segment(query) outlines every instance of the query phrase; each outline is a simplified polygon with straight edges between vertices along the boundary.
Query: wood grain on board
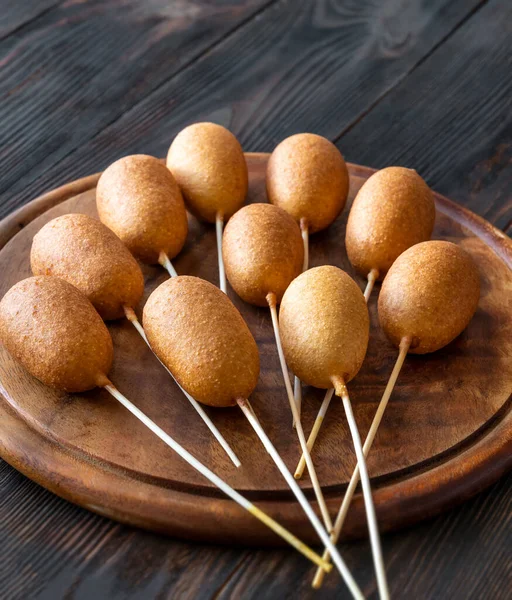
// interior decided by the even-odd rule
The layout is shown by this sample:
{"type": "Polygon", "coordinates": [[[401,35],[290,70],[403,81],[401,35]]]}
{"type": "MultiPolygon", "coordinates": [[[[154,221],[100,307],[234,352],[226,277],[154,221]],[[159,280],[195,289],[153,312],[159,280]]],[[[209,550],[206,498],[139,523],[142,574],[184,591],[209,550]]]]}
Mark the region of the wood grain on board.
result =
{"type": "MultiPolygon", "coordinates": [[[[0,36],[15,31],[0,44],[1,79],[0,84],[0,186],[8,179],[9,185],[0,198],[0,216],[56,186],[100,169],[125,152],[142,151],[164,154],[169,139],[188,119],[209,118],[233,127],[249,150],[271,149],[277,140],[299,129],[316,130],[333,138],[343,133],[339,145],[350,160],[375,166],[412,160],[435,188],[510,232],[510,112],[504,91],[510,90],[510,69],[503,51],[506,47],[509,1],[458,2],[396,1],[376,2],[342,0],[311,3],[311,11],[295,1],[264,3],[235,23],[227,12],[215,21],[205,47],[197,35],[167,54],[177,31],[165,36],[162,45],[148,39],[159,24],[158,9],[164,2],[146,2],[138,20],[133,19],[134,2],[101,2],[29,0],[7,1],[0,12],[0,36]],[[93,87],[103,93],[100,104],[83,102],[91,97],[86,84],[78,91],[75,81],[82,81],[90,41],[111,61],[96,68],[93,87]],[[143,46],[143,55],[164,57],[161,64],[137,59],[127,66],[124,39],[135,26],[140,33],[133,50],[143,46]],[[157,72],[168,95],[155,104],[147,97],[156,89],[143,83],[157,72]],[[185,101],[202,108],[200,116],[175,103],[182,90],[194,90],[185,101]],[[61,15],[83,15],[83,19],[52,20],[53,4],[63,6],[61,15]],[[15,135],[7,138],[6,106],[16,124],[15,135]],[[125,92],[117,73],[125,74],[136,87],[125,92]],[[204,92],[201,77],[217,78],[204,92]],[[6,168],[5,158],[14,153],[19,159],[6,168]],[[176,60],[184,72],[174,79],[176,60]],[[69,28],[78,46],[70,47],[69,28]],[[370,145],[364,137],[379,132],[370,145]],[[104,114],[101,104],[113,95],[104,114]],[[272,7],[275,23],[265,16],[272,7]],[[378,58],[378,70],[368,65],[378,58]],[[234,27],[234,45],[228,33],[234,27]],[[54,67],[64,60],[65,70],[54,67]],[[15,59],[19,68],[7,67],[15,59]],[[245,69],[236,71],[237,60],[245,69]]],[[[320,596],[309,589],[312,571],[294,551],[231,548],[182,542],[125,527],[59,499],[0,461],[0,540],[3,549],[0,567],[0,588],[8,599],[171,598],[183,599],[272,598],[349,598],[339,576],[328,576],[320,596]]],[[[505,600],[509,598],[512,497],[512,474],[457,508],[406,531],[382,536],[393,598],[505,600]]],[[[343,544],[342,553],[368,598],[377,598],[368,542],[343,544]]],[[[211,19],[212,10],[235,3],[197,1],[164,3],[183,12],[191,4],[196,12],[186,24],[177,19],[177,29],[195,30],[200,19],[211,19]]]]}
{"type": "MultiPolygon", "coordinates": [[[[438,196],[435,236],[456,242],[472,254],[480,270],[482,289],[478,312],[462,336],[442,350],[427,356],[408,356],[368,461],[381,530],[393,529],[425,517],[466,498],[503,473],[510,459],[512,364],[512,326],[509,294],[512,283],[512,243],[482,220],[438,196]]],[[[277,543],[276,537],[227,499],[217,489],[175,455],[102,390],[70,395],[53,391],[32,378],[4,350],[0,348],[0,379],[2,383],[4,433],[0,451],[3,457],[32,478],[66,498],[123,521],[193,539],[235,541],[241,543],[277,543]]],[[[235,468],[127,320],[108,324],[114,340],[115,360],[110,376],[122,392],[128,390],[139,407],[236,489],[263,505],[267,512],[310,542],[317,538],[290,491],[238,408],[207,410],[241,459],[244,468],[235,468]]],[[[295,431],[288,425],[290,419],[268,310],[249,306],[229,292],[259,344],[262,368],[259,383],[251,398],[256,413],[292,471],[301,455],[295,431]]],[[[331,510],[335,512],[356,463],[341,404],[333,401],[314,452],[320,481],[331,510]]],[[[357,423],[363,436],[367,432],[397,354],[378,325],[375,302],[369,302],[372,320],[371,343],[361,371],[349,386],[357,423]]],[[[25,226],[0,250],[0,266],[5,275],[0,283],[0,297],[15,283],[31,274],[29,256],[33,236],[46,223],[60,214],[82,211],[96,217],[94,188],[59,203],[25,226]]],[[[188,242],[173,263],[178,273],[194,275],[218,283],[214,228],[191,218],[188,242]]],[[[347,211],[325,231],[311,237],[311,265],[334,264],[348,271],[363,287],[364,283],[353,271],[343,249],[347,211]]],[[[248,202],[264,201],[267,154],[247,155],[250,185],[248,202]]],[[[311,430],[323,392],[305,387],[302,419],[306,432],[311,430]]],[[[361,495],[354,502],[345,530],[352,537],[367,533],[361,495]]],[[[162,268],[144,266],[146,297],[168,276],[162,268]]],[[[349,203],[372,171],[352,164],[349,203]]],[[[308,478],[300,482],[311,499],[314,495],[308,478]]],[[[62,188],[62,198],[68,198],[68,188],[62,188]]]]}

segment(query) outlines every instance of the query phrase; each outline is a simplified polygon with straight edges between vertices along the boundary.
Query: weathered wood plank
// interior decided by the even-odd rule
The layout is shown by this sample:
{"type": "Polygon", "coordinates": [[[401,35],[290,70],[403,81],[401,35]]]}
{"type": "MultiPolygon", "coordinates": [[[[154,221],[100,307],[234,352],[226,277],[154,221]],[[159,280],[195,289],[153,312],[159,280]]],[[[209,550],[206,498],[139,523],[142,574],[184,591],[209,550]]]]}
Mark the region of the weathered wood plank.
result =
{"type": "Polygon", "coordinates": [[[492,1],[485,5],[374,108],[337,141],[349,160],[378,167],[396,164],[411,166],[417,169],[435,189],[482,215],[500,228],[509,228],[512,217],[512,122],[511,101],[512,95],[510,27],[512,20],[512,2],[492,1]]]}
{"type": "Polygon", "coordinates": [[[34,598],[41,600],[55,600],[63,598],[154,598],[159,597],[196,599],[212,597],[245,554],[235,548],[230,549],[184,543],[119,525],[64,501],[28,480],[0,460],[0,541],[2,545],[2,563],[0,567],[1,597],[10,600],[34,598]]]}
{"type": "MultiPolygon", "coordinates": [[[[90,599],[175,598],[179,600],[256,598],[281,599],[350,598],[336,573],[326,578],[320,595],[309,588],[313,571],[303,558],[288,550],[253,550],[207,546],[181,542],[121,526],[65,502],[26,479],[5,463],[0,462],[0,542],[2,546],[0,581],[3,597],[13,600],[36,597],[40,600],[57,600],[63,598],[90,599]]],[[[451,598],[506,600],[509,595],[510,568],[509,549],[512,543],[511,515],[512,511],[512,474],[488,490],[456,509],[404,532],[384,535],[383,542],[392,595],[396,599],[420,598],[424,599],[451,598]]],[[[368,598],[377,598],[369,545],[365,542],[342,545],[343,555],[368,598]]]]}
{"type": "MultiPolygon", "coordinates": [[[[107,91],[98,99],[95,87],[103,88],[115,75],[117,64],[105,69],[90,83],[91,91],[77,89],[80,76],[72,77],[66,69],[60,68],[62,88],[66,90],[68,80],[74,84],[74,90],[65,92],[67,100],[63,110],[58,104],[42,112],[36,102],[29,124],[25,112],[13,107],[13,119],[18,119],[24,133],[12,156],[6,151],[9,169],[3,183],[2,210],[4,214],[45,190],[79,176],[99,170],[124,153],[141,152],[163,155],[176,132],[189,122],[196,120],[213,120],[228,126],[238,134],[246,150],[271,150],[280,139],[298,131],[307,130],[333,137],[359,117],[384,93],[395,85],[438,43],[442,40],[479,4],[479,0],[436,0],[432,2],[396,0],[387,4],[363,3],[290,1],[280,0],[227,38],[188,69],[167,81],[148,97],[92,138],[98,127],[98,112],[105,111],[112,117],[111,105],[120,103],[119,94],[107,91]],[[28,156],[28,163],[21,162],[21,155],[28,156]]],[[[131,30],[125,28],[119,45],[132,47],[131,30]]],[[[97,59],[94,53],[86,62],[94,71],[97,59]]],[[[101,59],[108,65],[109,54],[101,59]]]]}
{"type": "Polygon", "coordinates": [[[0,40],[28,23],[32,20],[46,12],[63,0],[3,0],[0,12],[0,40]]]}
{"type": "MultiPolygon", "coordinates": [[[[414,598],[429,599],[453,598],[487,600],[507,600],[510,596],[510,586],[511,566],[508,549],[512,543],[512,529],[510,523],[512,500],[510,490],[512,474],[486,492],[481,494],[459,508],[405,532],[383,536],[383,549],[388,571],[391,597],[398,600],[414,598]]],[[[250,555],[233,575],[218,597],[219,600],[242,598],[249,600],[260,598],[300,598],[304,600],[351,598],[336,574],[327,577],[320,593],[310,589],[312,569],[307,568],[290,553],[273,551],[250,555]]],[[[369,546],[365,543],[342,545],[343,555],[367,598],[377,598],[369,546]]]]}
{"type": "MultiPolygon", "coordinates": [[[[493,100],[511,82],[503,55],[490,50],[496,47],[493,38],[506,22],[506,2],[489,4],[469,19],[456,35],[470,25],[473,35],[461,37],[441,62],[436,57],[450,40],[443,45],[373,109],[391,126],[388,132],[379,127],[387,145],[371,131],[372,113],[360,119],[371,108],[354,91],[376,87],[375,103],[423,59],[414,54],[415,36],[407,33],[412,10],[424,24],[421,35],[438,39],[436,19],[444,20],[442,40],[463,20],[462,2],[446,3],[442,9],[434,2],[417,10],[417,4],[376,6],[368,17],[362,7],[347,15],[346,4],[327,14],[324,3],[304,17],[295,3],[287,3],[287,13],[272,13],[285,24],[280,34],[267,24],[275,50],[266,47],[266,28],[259,28],[260,40],[249,39],[238,48],[228,40],[203,58],[189,76],[173,79],[158,102],[138,107],[76,154],[60,164],[56,162],[99,131],[81,122],[83,115],[94,124],[99,107],[91,114],[80,102],[80,96],[52,98],[43,132],[37,128],[43,117],[28,121],[32,131],[22,125],[9,146],[1,145],[2,158],[20,145],[19,161],[26,161],[1,200],[3,214],[49,187],[100,168],[125,151],[164,152],[169,139],[188,119],[211,118],[230,125],[242,138],[248,149],[270,149],[278,139],[302,128],[334,136],[354,125],[339,142],[350,159],[382,166],[392,161],[414,160],[437,189],[506,226],[508,216],[501,211],[510,193],[510,145],[498,149],[510,139],[510,122],[493,100]],[[416,101],[421,105],[416,118],[429,118],[448,104],[452,107],[436,124],[430,136],[428,123],[414,123],[406,113],[415,110],[416,101]],[[360,15],[365,31],[384,25],[381,36],[373,32],[373,43],[360,44],[353,29],[360,15]],[[370,57],[381,54],[381,70],[373,79],[362,69],[370,57]],[[317,38],[312,27],[286,31],[298,19],[315,19],[317,38]],[[450,86],[440,105],[437,82],[438,76],[450,86]],[[242,63],[239,71],[224,72],[231,56],[242,63]],[[409,122],[403,134],[393,121],[398,113],[409,122]],[[69,125],[67,136],[51,137],[62,122],[69,125]],[[68,122],[76,112],[79,125],[75,138],[68,122]],[[454,111],[458,102],[469,113],[460,121],[454,111]],[[405,104],[385,104],[397,91],[405,104]],[[219,85],[207,78],[203,99],[202,78],[209,70],[219,85]],[[420,71],[433,58],[440,70],[420,71]],[[327,100],[337,93],[340,107],[330,108],[327,100]],[[329,20],[340,33],[337,42],[330,35],[329,20]],[[397,76],[396,66],[408,60],[409,51],[414,56],[397,76]],[[264,58],[249,60],[261,46],[264,58]],[[423,93],[412,94],[409,78],[423,93]],[[456,54],[471,52],[472,63],[456,54]],[[483,16],[495,15],[491,29],[483,16]],[[67,102],[65,117],[57,104],[67,102]],[[419,80],[418,71],[431,79],[427,82],[419,80]],[[444,73],[454,62],[451,78],[444,73]],[[494,57],[485,70],[488,52],[494,57]],[[477,102],[472,106],[471,95],[476,94],[477,102]],[[454,169],[443,169],[447,160],[454,169]],[[38,180],[49,166],[48,175],[38,180]]],[[[0,463],[0,541],[3,551],[0,566],[0,588],[7,598],[150,598],[296,598],[315,598],[348,597],[336,576],[329,577],[324,595],[309,593],[310,570],[289,551],[251,551],[184,544],[119,526],[68,504],[34,485],[4,463],[0,463]]],[[[406,532],[383,536],[394,597],[506,599],[510,573],[512,475],[460,508],[406,532]]],[[[364,591],[376,598],[368,544],[349,545],[344,553],[364,591]]],[[[116,62],[108,72],[112,78],[124,68],[116,62]]],[[[44,93],[44,87],[29,87],[33,96],[44,93]]],[[[43,62],[45,46],[38,46],[37,60],[43,62]]],[[[426,54],[437,44],[425,39],[426,54]]],[[[66,82],[67,73],[51,73],[66,82]]],[[[107,42],[116,45],[117,37],[111,34],[107,42]]],[[[2,181],[8,170],[2,160],[2,181]]],[[[77,58],[67,69],[77,69],[77,58]]],[[[3,140],[4,123],[2,119],[0,133],[3,140]]],[[[142,97],[138,88],[134,102],[142,97]]],[[[500,96],[504,107],[508,98],[500,96]]]]}
{"type": "MultiPolygon", "coordinates": [[[[0,82],[0,152],[1,166],[0,191],[40,174],[75,148],[80,148],[94,135],[167,80],[256,13],[270,0],[245,0],[241,3],[231,0],[170,3],[166,0],[149,0],[143,3],[133,0],[117,3],[94,0],[90,2],[66,2],[45,13],[25,27],[0,42],[0,63],[3,67],[0,82]]],[[[3,205],[2,215],[13,208],[12,198],[9,194],[0,201],[3,205]]]]}

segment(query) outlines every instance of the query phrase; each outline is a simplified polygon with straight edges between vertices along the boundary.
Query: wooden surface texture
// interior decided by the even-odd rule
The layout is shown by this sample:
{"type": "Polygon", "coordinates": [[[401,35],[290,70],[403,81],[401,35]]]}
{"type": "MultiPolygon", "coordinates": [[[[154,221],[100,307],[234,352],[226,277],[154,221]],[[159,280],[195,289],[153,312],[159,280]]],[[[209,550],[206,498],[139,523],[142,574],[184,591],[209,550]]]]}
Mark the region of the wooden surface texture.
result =
{"type": "MultiPolygon", "coordinates": [[[[8,2],[0,12],[0,154],[0,213],[2,217],[54,187],[105,168],[115,158],[134,151],[163,155],[176,132],[191,121],[210,119],[232,128],[246,151],[270,151],[280,139],[298,131],[314,131],[334,140],[348,160],[377,167],[400,163],[417,169],[434,189],[478,213],[506,232],[511,232],[512,146],[510,52],[511,3],[504,0],[351,2],[346,0],[290,1],[199,1],[189,2],[36,1],[8,2]]],[[[349,597],[338,577],[329,577],[320,596],[309,589],[310,569],[290,550],[231,548],[182,542],[120,525],[63,501],[2,463],[0,467],[0,539],[4,553],[0,568],[0,588],[5,598],[320,598],[349,597]]],[[[382,536],[392,593],[395,598],[510,598],[512,477],[508,474],[488,490],[454,510],[408,530],[382,536]]],[[[358,542],[341,546],[348,563],[368,597],[377,597],[368,543],[358,542]]]]}
{"type": "MultiPolygon", "coordinates": [[[[381,531],[403,527],[463,501],[507,471],[512,463],[512,325],[510,295],[512,287],[512,242],[487,222],[437,195],[434,237],[454,241],[471,253],[479,269],[483,290],[478,311],[464,334],[443,350],[425,357],[408,356],[368,461],[381,531]]],[[[27,374],[4,349],[0,348],[1,413],[4,429],[0,455],[31,478],[66,498],[106,516],[189,539],[240,544],[275,544],[281,542],[170,451],[164,454],[163,444],[102,390],[70,395],[50,390],[27,374]]],[[[110,378],[145,412],[224,479],[309,543],[317,543],[317,536],[290,491],[238,408],[206,410],[233,446],[243,465],[239,470],[234,467],[128,321],[124,319],[108,325],[114,339],[115,359],[110,378]]],[[[292,472],[300,456],[300,448],[290,418],[268,310],[246,305],[230,288],[228,292],[251,329],[260,349],[261,375],[251,400],[258,417],[292,472]]],[[[97,217],[94,188],[69,197],[83,183],[74,182],[24,207],[16,217],[26,225],[0,249],[1,296],[18,281],[30,275],[30,250],[34,233],[56,216],[78,211],[97,217]],[[40,209],[44,201],[51,208],[29,223],[27,215],[40,209]],[[63,202],[51,207],[59,193],[63,202]]],[[[337,511],[355,465],[354,451],[340,402],[333,401],[313,455],[331,513],[337,511]]],[[[357,423],[364,438],[398,353],[378,325],[376,306],[378,287],[370,302],[371,343],[361,371],[349,387],[357,423]]],[[[365,282],[354,272],[344,252],[345,225],[351,201],[372,170],[350,164],[350,192],[347,210],[326,230],[310,237],[311,265],[334,264],[349,272],[363,288],[365,282]]],[[[218,284],[214,228],[191,217],[187,244],[173,263],[179,274],[195,275],[218,284]]],[[[248,202],[265,202],[266,154],[247,155],[250,185],[248,202]]],[[[356,495],[344,532],[350,537],[366,536],[367,530],[362,495],[356,495]]],[[[310,431],[323,395],[322,391],[304,387],[302,421],[306,431],[310,431]]],[[[161,267],[143,267],[146,283],[145,298],[169,276],[161,267]]],[[[311,500],[315,497],[308,477],[300,482],[311,500]]],[[[5,225],[12,231],[10,218],[5,225]]]]}

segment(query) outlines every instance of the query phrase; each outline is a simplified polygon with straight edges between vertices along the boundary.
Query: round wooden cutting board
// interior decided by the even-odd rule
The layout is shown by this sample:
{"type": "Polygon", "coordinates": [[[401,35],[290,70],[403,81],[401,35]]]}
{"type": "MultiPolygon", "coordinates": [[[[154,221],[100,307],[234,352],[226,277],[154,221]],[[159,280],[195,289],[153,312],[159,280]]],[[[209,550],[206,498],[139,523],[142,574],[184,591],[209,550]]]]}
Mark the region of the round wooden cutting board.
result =
{"type": "MultiPolygon", "coordinates": [[[[482,293],[478,311],[466,331],[445,349],[431,355],[408,356],[368,460],[378,518],[383,531],[404,526],[460,502],[491,483],[512,466],[512,242],[482,219],[436,194],[437,218],[433,238],[455,241],[473,255],[481,273],[482,293]]],[[[246,544],[278,544],[281,540],[222,494],[185,463],[102,390],[73,395],[52,391],[27,374],[0,345],[0,455],[21,472],[64,498],[114,519],[188,538],[246,544]]],[[[239,409],[206,409],[242,460],[242,467],[236,470],[190,405],[129,323],[123,320],[109,324],[116,355],[111,380],[137,405],[211,469],[306,541],[318,542],[313,529],[239,409]]],[[[74,211],[95,215],[95,175],[70,184],[41,197],[0,223],[0,292],[1,296],[16,282],[30,275],[29,255],[33,235],[51,218],[74,211]]],[[[256,413],[293,473],[300,454],[280,371],[268,310],[245,305],[229,288],[228,293],[245,318],[259,345],[262,366],[259,384],[251,399],[256,413]]],[[[312,456],[332,515],[336,513],[356,461],[342,407],[334,398],[312,456]]],[[[362,437],[366,435],[398,352],[380,331],[376,310],[378,285],[369,302],[372,326],[368,355],[360,372],[349,388],[362,437]]],[[[310,248],[311,267],[331,263],[348,271],[363,288],[365,282],[353,273],[344,249],[345,224],[352,198],[373,170],[350,164],[350,200],[341,217],[327,230],[311,237],[310,248]]],[[[187,246],[173,262],[179,274],[196,275],[217,284],[217,258],[214,228],[191,219],[187,246]]],[[[248,154],[251,202],[266,202],[264,179],[267,154],[248,154]]],[[[367,535],[362,497],[357,493],[344,528],[345,535],[367,535]]],[[[303,423],[308,435],[324,393],[319,390],[304,388],[303,423]]],[[[169,276],[159,267],[143,267],[146,280],[146,296],[169,276]]],[[[307,472],[300,482],[309,498],[314,498],[307,472]]]]}

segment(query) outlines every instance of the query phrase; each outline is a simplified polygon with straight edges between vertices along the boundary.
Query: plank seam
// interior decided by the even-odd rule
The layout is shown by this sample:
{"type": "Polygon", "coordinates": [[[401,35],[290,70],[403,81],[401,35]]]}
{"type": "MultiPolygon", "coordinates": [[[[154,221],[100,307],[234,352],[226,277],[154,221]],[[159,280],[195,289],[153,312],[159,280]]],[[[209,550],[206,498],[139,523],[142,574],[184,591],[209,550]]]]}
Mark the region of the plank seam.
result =
{"type": "Polygon", "coordinates": [[[452,29],[427,51],[409,70],[398,76],[397,80],[390,88],[385,91],[366,109],[350,123],[337,135],[331,140],[335,145],[343,136],[349,132],[360,122],[384,99],[400,85],[410,75],[426,61],[450,38],[487,4],[489,0],[482,0],[472,9],[457,23],[452,28],[452,29]]]}
{"type": "Polygon", "coordinates": [[[36,20],[42,17],[48,13],[53,10],[58,6],[64,3],[65,0],[56,0],[53,4],[44,9],[39,13],[35,15],[27,21],[21,23],[13,29],[0,36],[0,42],[6,39],[10,36],[17,33],[17,32],[33,23],[36,20]]]}
{"type": "MultiPolygon", "coordinates": [[[[272,6],[282,0],[268,0],[265,4],[261,6],[252,13],[243,19],[206,47],[198,54],[180,67],[168,78],[162,81],[155,87],[148,91],[148,94],[143,97],[139,97],[135,102],[120,114],[106,123],[93,135],[87,141],[89,144],[105,131],[133,110],[139,105],[144,102],[159,90],[162,86],[166,85],[171,81],[209,53],[216,47],[248,24],[252,20],[268,10],[272,6]]],[[[80,146],[76,146],[61,157],[58,161],[51,165],[52,169],[60,164],[78,150],[80,146]]],[[[5,197],[16,184],[15,181],[12,185],[2,191],[0,195],[5,197]]]]}
{"type": "Polygon", "coordinates": [[[248,561],[249,553],[246,552],[245,556],[241,558],[226,578],[216,590],[211,597],[211,600],[219,600],[221,595],[227,588],[235,576],[241,569],[245,564],[248,561]]]}

